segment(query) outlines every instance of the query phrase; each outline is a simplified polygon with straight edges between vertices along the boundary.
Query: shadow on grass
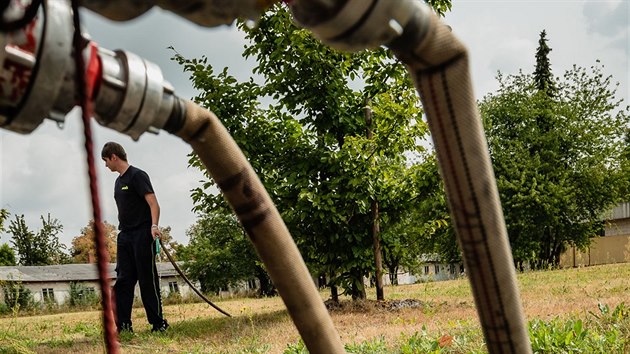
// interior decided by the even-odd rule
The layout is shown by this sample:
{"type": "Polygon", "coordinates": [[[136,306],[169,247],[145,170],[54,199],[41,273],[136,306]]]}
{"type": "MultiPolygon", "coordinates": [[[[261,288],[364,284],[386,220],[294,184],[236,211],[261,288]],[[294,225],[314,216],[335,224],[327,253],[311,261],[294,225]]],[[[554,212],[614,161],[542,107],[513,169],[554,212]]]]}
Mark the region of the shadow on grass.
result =
{"type": "MultiPolygon", "coordinates": [[[[264,332],[282,323],[290,323],[290,319],[285,309],[272,312],[264,313],[246,313],[229,318],[225,317],[219,318],[206,318],[200,317],[172,323],[169,329],[163,333],[151,333],[149,329],[128,333],[124,333],[119,336],[122,351],[139,351],[143,348],[150,352],[161,345],[175,344],[179,346],[186,346],[195,343],[211,342],[216,344],[249,341],[255,344],[259,343],[264,337],[264,332]]],[[[102,333],[97,335],[85,333],[88,338],[72,339],[73,338],[54,339],[32,342],[17,341],[10,346],[3,346],[1,353],[37,353],[41,352],[52,353],[75,353],[80,352],[84,353],[102,351],[104,347],[102,333]]]]}
{"type": "Polygon", "coordinates": [[[229,318],[225,317],[219,318],[199,318],[173,323],[167,333],[179,336],[191,338],[202,338],[215,335],[224,336],[227,334],[240,335],[249,335],[253,332],[264,331],[270,327],[274,327],[283,322],[291,321],[286,310],[279,310],[274,312],[262,313],[243,314],[229,318]]]}

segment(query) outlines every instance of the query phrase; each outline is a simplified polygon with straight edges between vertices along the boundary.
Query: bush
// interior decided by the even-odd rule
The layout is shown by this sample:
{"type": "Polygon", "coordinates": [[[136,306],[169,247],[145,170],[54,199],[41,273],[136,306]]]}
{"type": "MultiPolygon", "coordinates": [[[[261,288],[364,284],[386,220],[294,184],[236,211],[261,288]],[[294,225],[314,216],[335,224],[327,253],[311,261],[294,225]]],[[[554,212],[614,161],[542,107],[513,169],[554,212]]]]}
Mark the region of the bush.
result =
{"type": "Polygon", "coordinates": [[[70,294],[69,305],[72,307],[95,307],[99,305],[100,300],[99,296],[95,292],[93,287],[86,287],[84,284],[76,282],[70,282],[70,294]]]}
{"type": "MultiPolygon", "coordinates": [[[[198,303],[204,302],[204,300],[195,293],[191,291],[184,296],[177,292],[171,292],[166,296],[162,297],[163,301],[163,305],[185,304],[198,303]]],[[[206,294],[207,297],[210,298],[210,296],[206,294]]]]}
{"type": "Polygon", "coordinates": [[[6,303],[0,303],[0,315],[5,315],[10,313],[12,311],[6,303]]]}
{"type": "Polygon", "coordinates": [[[534,320],[530,322],[530,336],[534,353],[563,353],[567,352],[574,353],[621,353],[628,349],[628,337],[630,322],[630,316],[627,306],[623,302],[613,310],[609,309],[608,305],[599,305],[600,313],[590,313],[591,317],[584,322],[579,319],[562,320],[557,318],[547,322],[540,320],[534,320]]]}
{"type": "Polygon", "coordinates": [[[21,282],[8,281],[1,284],[4,296],[4,302],[9,311],[16,313],[20,311],[29,311],[35,309],[35,302],[31,291],[25,287],[21,282]]]}

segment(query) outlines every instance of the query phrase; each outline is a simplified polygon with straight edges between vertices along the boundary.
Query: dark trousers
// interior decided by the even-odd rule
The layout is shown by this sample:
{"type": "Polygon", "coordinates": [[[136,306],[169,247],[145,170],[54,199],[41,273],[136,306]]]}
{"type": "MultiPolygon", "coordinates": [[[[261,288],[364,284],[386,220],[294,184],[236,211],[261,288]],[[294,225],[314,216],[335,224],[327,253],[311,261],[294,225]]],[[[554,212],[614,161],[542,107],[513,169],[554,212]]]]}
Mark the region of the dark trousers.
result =
{"type": "Polygon", "coordinates": [[[116,323],[119,328],[123,325],[131,325],[131,315],[134,296],[135,285],[139,282],[141,297],[149,323],[153,325],[159,325],[163,322],[161,298],[158,275],[155,263],[155,245],[150,231],[150,225],[131,230],[121,230],[117,238],[117,262],[116,269],[117,277],[114,289],[116,304],[116,323]]]}

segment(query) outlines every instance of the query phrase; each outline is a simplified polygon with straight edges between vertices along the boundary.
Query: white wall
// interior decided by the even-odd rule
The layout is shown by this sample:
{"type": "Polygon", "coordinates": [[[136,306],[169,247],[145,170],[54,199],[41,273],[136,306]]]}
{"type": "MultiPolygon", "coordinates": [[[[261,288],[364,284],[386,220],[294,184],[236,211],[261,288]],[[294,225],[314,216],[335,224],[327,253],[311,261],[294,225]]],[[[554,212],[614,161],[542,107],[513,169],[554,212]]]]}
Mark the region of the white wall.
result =
{"type": "MultiPolygon", "coordinates": [[[[35,302],[39,303],[43,303],[43,289],[53,289],[53,293],[55,301],[58,305],[64,305],[70,300],[70,282],[35,282],[33,283],[23,282],[24,287],[31,291],[35,302]]],[[[191,289],[185,281],[179,277],[160,277],[160,287],[162,294],[166,297],[170,293],[169,282],[177,282],[180,295],[184,297],[191,295],[192,291],[191,289]]],[[[86,287],[93,287],[96,294],[100,297],[100,287],[98,282],[95,281],[91,282],[81,282],[86,287]]],[[[134,293],[136,297],[140,298],[140,293],[139,286],[137,285],[134,293]]],[[[113,287],[114,282],[110,283],[113,287]]],[[[5,301],[2,297],[1,301],[5,301]]]]}

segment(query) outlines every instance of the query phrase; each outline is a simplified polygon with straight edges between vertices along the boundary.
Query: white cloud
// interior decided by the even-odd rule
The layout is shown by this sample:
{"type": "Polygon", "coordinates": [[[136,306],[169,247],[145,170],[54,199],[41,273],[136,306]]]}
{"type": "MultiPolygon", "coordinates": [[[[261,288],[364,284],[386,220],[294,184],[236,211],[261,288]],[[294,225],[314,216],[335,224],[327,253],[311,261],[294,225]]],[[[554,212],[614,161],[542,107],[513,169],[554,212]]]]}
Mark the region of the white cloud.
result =
{"type": "MultiPolygon", "coordinates": [[[[13,214],[11,221],[18,215],[24,215],[30,228],[35,230],[41,227],[40,216],[45,216],[49,213],[63,224],[66,232],[74,235],[78,234],[77,219],[86,220],[82,226],[87,225],[88,216],[87,199],[87,187],[85,157],[80,141],[76,139],[79,126],[73,123],[67,125],[66,129],[59,129],[48,121],[38,128],[36,132],[30,135],[20,135],[8,132],[0,132],[0,138],[3,142],[2,157],[2,207],[7,209],[13,214]]],[[[69,237],[64,237],[64,242],[69,237]]]]}
{"type": "Polygon", "coordinates": [[[455,33],[467,46],[470,52],[472,73],[477,98],[498,88],[495,78],[498,69],[505,74],[516,74],[520,68],[526,73],[532,73],[535,63],[535,50],[538,45],[539,33],[544,29],[547,33],[548,43],[551,48],[550,59],[554,75],[560,76],[574,65],[589,67],[595,64],[598,59],[605,65],[605,74],[613,75],[614,80],[621,83],[618,94],[626,100],[630,99],[628,92],[628,1],[536,1],[514,0],[501,1],[463,0],[453,0],[453,13],[447,14],[446,20],[453,28],[455,33]],[[592,28],[595,22],[603,28],[597,31],[592,28]],[[595,13],[591,13],[589,7],[594,8],[595,13]]]}
{"type": "Polygon", "coordinates": [[[601,34],[605,36],[615,36],[621,33],[628,33],[628,19],[629,15],[628,10],[628,2],[620,0],[601,1],[585,0],[583,11],[588,23],[588,29],[593,32],[601,34]]]}

